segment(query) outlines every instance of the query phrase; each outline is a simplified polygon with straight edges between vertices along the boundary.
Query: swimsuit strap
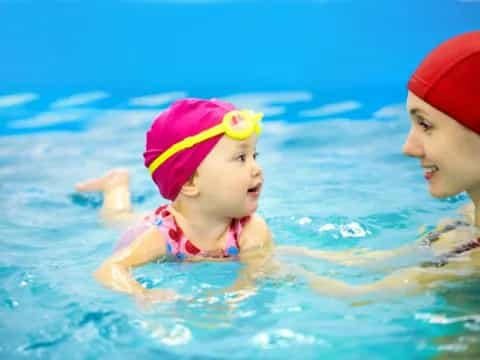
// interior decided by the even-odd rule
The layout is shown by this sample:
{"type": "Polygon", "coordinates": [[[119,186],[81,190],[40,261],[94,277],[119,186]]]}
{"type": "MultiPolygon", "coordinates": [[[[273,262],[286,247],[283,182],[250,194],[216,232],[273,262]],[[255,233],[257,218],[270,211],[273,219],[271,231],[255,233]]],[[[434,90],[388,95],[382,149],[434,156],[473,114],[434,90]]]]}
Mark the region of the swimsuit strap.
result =
{"type": "Polygon", "coordinates": [[[442,267],[446,265],[449,261],[452,258],[462,254],[478,247],[480,247],[480,237],[478,237],[456,247],[450,251],[445,253],[438,256],[436,260],[430,261],[425,262],[420,265],[423,267],[442,267]]]}
{"type": "Polygon", "coordinates": [[[232,220],[228,230],[225,248],[224,251],[224,255],[229,256],[238,256],[240,251],[239,238],[240,234],[243,229],[244,225],[250,220],[249,216],[240,219],[236,219],[232,220]]]}
{"type": "Polygon", "coordinates": [[[432,231],[427,234],[420,242],[420,246],[426,247],[430,247],[432,243],[436,242],[440,237],[441,235],[457,228],[461,226],[467,226],[471,225],[463,221],[458,220],[453,223],[454,224],[449,224],[445,226],[442,230],[432,231]]]}
{"type": "Polygon", "coordinates": [[[185,236],[182,230],[178,225],[174,217],[168,209],[168,205],[165,204],[156,209],[153,215],[153,222],[166,241],[167,254],[172,256],[179,260],[183,260],[187,255],[195,255],[201,251],[193,245],[185,236]]]}

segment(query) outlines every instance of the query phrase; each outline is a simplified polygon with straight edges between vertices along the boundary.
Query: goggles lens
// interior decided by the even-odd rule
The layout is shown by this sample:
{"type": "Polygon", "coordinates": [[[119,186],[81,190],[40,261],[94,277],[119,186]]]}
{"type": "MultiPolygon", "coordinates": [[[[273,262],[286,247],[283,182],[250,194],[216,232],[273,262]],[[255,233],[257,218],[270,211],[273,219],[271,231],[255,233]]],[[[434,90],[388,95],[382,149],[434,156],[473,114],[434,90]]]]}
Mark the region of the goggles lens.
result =
{"type": "Polygon", "coordinates": [[[233,110],[226,114],[223,119],[224,130],[226,135],[234,139],[238,140],[242,140],[246,139],[255,133],[258,135],[260,134],[261,130],[260,122],[264,114],[260,113],[256,114],[251,111],[247,110],[233,110]]]}

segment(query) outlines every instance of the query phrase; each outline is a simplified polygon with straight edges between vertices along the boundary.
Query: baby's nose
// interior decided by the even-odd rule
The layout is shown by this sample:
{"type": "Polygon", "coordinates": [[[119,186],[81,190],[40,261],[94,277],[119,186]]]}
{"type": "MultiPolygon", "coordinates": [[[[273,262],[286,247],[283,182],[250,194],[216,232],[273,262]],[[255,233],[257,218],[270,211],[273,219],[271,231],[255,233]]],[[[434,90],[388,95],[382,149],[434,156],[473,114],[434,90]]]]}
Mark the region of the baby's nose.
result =
{"type": "Polygon", "coordinates": [[[258,176],[262,174],[262,169],[258,162],[254,161],[252,165],[252,175],[254,176],[258,176]]]}

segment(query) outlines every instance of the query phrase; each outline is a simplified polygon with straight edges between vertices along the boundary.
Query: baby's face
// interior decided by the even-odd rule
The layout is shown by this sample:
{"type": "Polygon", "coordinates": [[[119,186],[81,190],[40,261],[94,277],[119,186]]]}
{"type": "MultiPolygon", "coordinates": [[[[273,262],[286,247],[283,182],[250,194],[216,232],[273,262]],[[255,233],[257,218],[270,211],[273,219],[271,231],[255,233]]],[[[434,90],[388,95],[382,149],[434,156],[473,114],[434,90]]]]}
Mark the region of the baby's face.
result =
{"type": "Polygon", "coordinates": [[[256,211],[263,182],[262,170],[256,159],[256,152],[257,136],[253,135],[249,138],[242,141],[234,140],[226,136],[222,137],[215,147],[203,161],[197,169],[197,182],[200,193],[200,199],[206,207],[222,216],[238,218],[252,214],[256,211]]]}
{"type": "Polygon", "coordinates": [[[427,103],[409,91],[407,106],[411,119],[411,128],[403,148],[405,154],[419,159],[432,196],[439,197],[451,196],[464,191],[469,192],[470,196],[480,199],[480,166],[478,166],[480,158],[480,136],[462,125],[452,118],[427,103]]]}

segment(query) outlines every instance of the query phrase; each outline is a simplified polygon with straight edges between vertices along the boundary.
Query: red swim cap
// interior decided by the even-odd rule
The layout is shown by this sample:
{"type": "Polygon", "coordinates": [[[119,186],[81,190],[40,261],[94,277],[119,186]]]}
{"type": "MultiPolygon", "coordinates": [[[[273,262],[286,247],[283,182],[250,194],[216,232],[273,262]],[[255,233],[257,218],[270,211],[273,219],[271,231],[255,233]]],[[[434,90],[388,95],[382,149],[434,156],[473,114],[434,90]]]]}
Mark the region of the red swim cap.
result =
{"type": "Polygon", "coordinates": [[[423,61],[413,74],[408,83],[408,89],[426,102],[480,135],[480,31],[473,31],[450,39],[433,50],[423,61]]]}

